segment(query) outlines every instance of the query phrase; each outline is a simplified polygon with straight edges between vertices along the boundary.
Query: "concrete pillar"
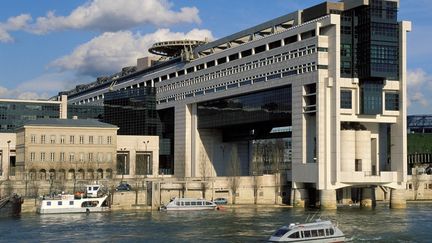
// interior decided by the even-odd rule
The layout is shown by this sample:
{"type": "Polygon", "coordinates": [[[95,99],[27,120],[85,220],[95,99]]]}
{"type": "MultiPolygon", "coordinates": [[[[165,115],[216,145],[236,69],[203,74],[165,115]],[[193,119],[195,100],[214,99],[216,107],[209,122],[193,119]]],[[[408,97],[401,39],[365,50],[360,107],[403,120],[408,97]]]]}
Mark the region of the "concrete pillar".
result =
{"type": "Polygon", "coordinates": [[[320,205],[321,209],[337,209],[336,190],[320,190],[320,205]]]}
{"type": "Polygon", "coordinates": [[[297,207],[302,207],[304,208],[308,203],[308,194],[306,189],[303,189],[293,188],[291,194],[292,202],[292,206],[297,207]]]}
{"type": "Polygon", "coordinates": [[[405,190],[399,189],[391,189],[390,196],[390,208],[397,209],[401,209],[406,208],[406,199],[405,190]]]}
{"type": "Polygon", "coordinates": [[[368,187],[370,188],[362,188],[362,192],[361,207],[370,208],[374,208],[376,204],[375,197],[375,192],[374,188],[368,187]]]}

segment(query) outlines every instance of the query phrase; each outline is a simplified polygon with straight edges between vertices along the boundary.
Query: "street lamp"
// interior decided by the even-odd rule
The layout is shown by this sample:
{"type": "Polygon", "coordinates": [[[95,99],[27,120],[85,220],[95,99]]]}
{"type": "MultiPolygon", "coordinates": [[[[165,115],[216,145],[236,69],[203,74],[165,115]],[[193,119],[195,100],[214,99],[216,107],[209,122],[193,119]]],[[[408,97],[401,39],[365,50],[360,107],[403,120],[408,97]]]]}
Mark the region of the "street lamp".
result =
{"type": "Polygon", "coordinates": [[[147,148],[149,141],[147,140],[148,141],[143,141],[144,145],[145,145],[145,149],[146,159],[147,160],[146,163],[146,174],[148,175],[150,171],[150,160],[149,162],[150,157],[148,153],[148,149],[147,148]]]}
{"type": "Polygon", "coordinates": [[[7,156],[8,160],[7,165],[8,167],[7,180],[9,179],[9,175],[11,170],[10,161],[10,146],[11,140],[9,140],[7,141],[8,149],[8,155],[7,153],[8,158],[7,156]]]}

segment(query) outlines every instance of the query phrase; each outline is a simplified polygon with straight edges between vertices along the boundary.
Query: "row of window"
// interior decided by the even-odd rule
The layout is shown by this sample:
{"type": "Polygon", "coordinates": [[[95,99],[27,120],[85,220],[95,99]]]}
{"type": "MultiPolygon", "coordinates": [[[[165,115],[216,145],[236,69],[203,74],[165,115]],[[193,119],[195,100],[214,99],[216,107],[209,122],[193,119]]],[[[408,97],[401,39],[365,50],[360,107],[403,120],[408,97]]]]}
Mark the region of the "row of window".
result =
{"type": "MultiPolygon", "coordinates": [[[[399,109],[399,93],[394,91],[388,91],[390,92],[385,92],[385,110],[392,111],[398,111],[399,109]]],[[[350,90],[341,90],[340,93],[340,108],[343,109],[352,109],[352,91],[350,90]]]]}
{"type": "MultiPolygon", "coordinates": [[[[246,71],[258,68],[264,66],[304,56],[314,53],[316,53],[318,49],[313,45],[309,45],[311,46],[304,47],[280,54],[257,60],[243,64],[224,69],[218,71],[177,82],[172,84],[168,84],[160,87],[157,90],[158,93],[171,90],[177,89],[181,87],[188,86],[192,84],[196,84],[201,82],[223,77],[237,73],[246,71]]],[[[325,51],[325,48],[319,48],[320,51],[325,51]]]]}
{"type": "Polygon", "coordinates": [[[254,76],[256,78],[244,78],[237,80],[231,81],[217,85],[212,86],[190,91],[190,92],[173,95],[168,98],[163,98],[159,100],[159,104],[192,97],[212,93],[223,91],[247,85],[274,80],[295,75],[311,72],[315,71],[319,69],[327,69],[327,66],[317,65],[313,62],[301,65],[275,71],[254,76]]]}
{"type": "Polygon", "coordinates": [[[334,229],[332,228],[328,229],[324,229],[310,230],[303,230],[299,232],[295,232],[288,236],[288,238],[297,239],[302,238],[319,237],[330,236],[334,235],[334,229]]]}
{"type": "MultiPolygon", "coordinates": [[[[236,53],[203,63],[184,69],[168,74],[145,81],[140,83],[135,86],[139,87],[144,86],[149,86],[153,87],[156,83],[175,78],[219,65],[233,61],[253,55],[270,50],[291,44],[299,41],[298,35],[295,35],[278,40],[246,50],[236,53]]],[[[304,40],[316,36],[316,30],[312,30],[300,34],[302,40],[304,40]]],[[[82,104],[87,103],[98,100],[103,98],[103,95],[99,95],[97,96],[79,101],[78,104],[82,104]]],[[[292,54],[290,58],[293,58],[301,56],[300,53],[296,53],[297,49],[294,53],[292,50],[292,54]]],[[[176,83],[182,87],[189,84],[183,83],[186,81],[181,81],[176,83]]],[[[230,75],[229,67],[228,69],[223,69],[225,70],[224,74],[230,75]]],[[[165,89],[172,89],[179,88],[174,86],[169,88],[164,86],[165,89]]],[[[226,76],[221,73],[219,77],[226,76]]],[[[194,79],[198,79],[202,77],[192,78],[194,79]]],[[[318,21],[319,19],[314,20],[318,21]]],[[[161,90],[158,90],[159,93],[161,90]]]]}
{"type": "Polygon", "coordinates": [[[107,153],[106,152],[105,157],[103,153],[89,153],[85,155],[84,153],[74,153],[72,152],[67,154],[69,158],[66,158],[66,153],[64,152],[60,152],[57,154],[54,152],[40,152],[38,158],[36,158],[36,152],[30,152],[30,161],[33,162],[37,161],[39,162],[43,162],[47,161],[52,162],[57,162],[55,161],[64,162],[66,161],[71,162],[104,162],[104,161],[108,162],[112,162],[112,157],[113,157],[111,153],[107,153]]]}
{"type": "MultiPolygon", "coordinates": [[[[96,136],[91,136],[93,135],[87,136],[81,135],[79,136],[72,135],[68,136],[68,144],[75,144],[77,141],[77,144],[95,144],[95,138],[96,136]],[[78,141],[75,140],[76,136],[78,139],[78,141]]],[[[31,133],[30,138],[30,143],[35,144],[39,142],[41,144],[45,144],[49,143],[52,144],[56,144],[57,142],[57,135],[49,135],[49,137],[46,135],[40,135],[40,139],[41,140],[37,141],[37,135],[31,133]]],[[[66,144],[66,140],[67,136],[65,135],[60,135],[59,138],[59,144],[66,144]]],[[[103,136],[97,136],[97,140],[97,144],[104,144],[105,141],[103,136]]],[[[106,144],[112,144],[112,136],[107,136],[106,139],[106,144]]]]}

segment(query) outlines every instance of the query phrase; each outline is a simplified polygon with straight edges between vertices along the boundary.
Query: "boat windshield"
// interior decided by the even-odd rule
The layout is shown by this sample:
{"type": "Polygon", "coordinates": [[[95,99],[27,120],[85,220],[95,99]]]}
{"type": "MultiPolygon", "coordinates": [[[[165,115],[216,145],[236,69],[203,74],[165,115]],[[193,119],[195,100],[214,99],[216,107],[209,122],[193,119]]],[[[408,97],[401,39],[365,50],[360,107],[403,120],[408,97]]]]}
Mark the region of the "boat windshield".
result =
{"type": "Polygon", "coordinates": [[[286,233],[290,231],[291,230],[285,227],[282,227],[273,234],[274,237],[281,237],[286,234],[286,233]]]}

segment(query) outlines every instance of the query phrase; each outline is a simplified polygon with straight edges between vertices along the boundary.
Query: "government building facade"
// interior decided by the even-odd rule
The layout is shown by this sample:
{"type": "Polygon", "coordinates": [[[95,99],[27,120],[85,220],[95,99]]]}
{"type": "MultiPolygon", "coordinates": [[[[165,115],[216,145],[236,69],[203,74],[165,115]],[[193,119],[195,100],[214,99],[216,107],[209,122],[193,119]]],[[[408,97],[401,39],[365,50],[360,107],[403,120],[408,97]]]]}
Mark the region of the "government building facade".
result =
{"type": "MultiPolygon", "coordinates": [[[[303,206],[312,204],[327,208],[335,208],[338,202],[360,201],[365,205],[372,205],[376,188],[382,188],[382,197],[392,199],[392,207],[405,207],[404,194],[407,178],[406,100],[406,36],[411,28],[410,22],[398,22],[397,16],[399,0],[345,0],[340,2],[327,2],[288,14],[220,39],[208,43],[199,41],[176,41],[157,43],[149,51],[166,57],[164,61],[154,62],[149,59],[139,61],[137,67],[60,93],[68,96],[68,104],[75,106],[110,106],[122,104],[114,101],[119,94],[139,94],[140,90],[155,89],[154,101],[146,99],[144,106],[155,104],[157,114],[147,111],[146,117],[159,118],[161,124],[145,131],[159,136],[160,162],[157,169],[180,179],[218,177],[230,178],[275,175],[274,183],[282,187],[276,192],[282,197],[287,197],[293,205],[303,206]]],[[[139,116],[129,113],[128,117],[122,117],[133,126],[140,126],[139,116]]]]}

